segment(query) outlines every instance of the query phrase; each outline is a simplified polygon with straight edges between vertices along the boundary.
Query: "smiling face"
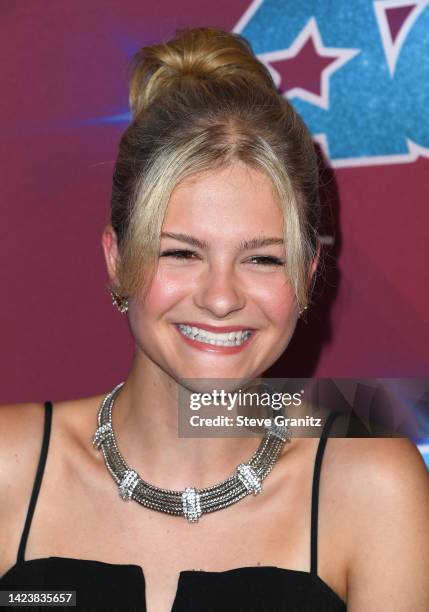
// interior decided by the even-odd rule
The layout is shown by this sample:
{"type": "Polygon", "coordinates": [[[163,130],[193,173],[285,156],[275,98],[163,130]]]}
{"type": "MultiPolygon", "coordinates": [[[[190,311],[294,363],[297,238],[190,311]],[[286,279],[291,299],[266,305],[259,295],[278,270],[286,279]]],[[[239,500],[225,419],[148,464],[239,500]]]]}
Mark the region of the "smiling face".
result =
{"type": "MultiPolygon", "coordinates": [[[[174,378],[252,378],[262,375],[284,351],[290,340],[297,322],[298,312],[295,296],[288,279],[283,240],[283,217],[269,177],[261,172],[238,162],[213,172],[195,176],[180,183],[172,193],[162,228],[161,247],[157,270],[145,299],[140,292],[129,299],[129,319],[140,359],[174,378]],[[256,240],[271,239],[268,244],[251,244],[256,240]],[[237,336],[229,334],[238,330],[252,333],[237,336]],[[212,332],[223,332],[222,337],[212,332]]],[[[115,247],[103,239],[107,260],[115,247]]]]}

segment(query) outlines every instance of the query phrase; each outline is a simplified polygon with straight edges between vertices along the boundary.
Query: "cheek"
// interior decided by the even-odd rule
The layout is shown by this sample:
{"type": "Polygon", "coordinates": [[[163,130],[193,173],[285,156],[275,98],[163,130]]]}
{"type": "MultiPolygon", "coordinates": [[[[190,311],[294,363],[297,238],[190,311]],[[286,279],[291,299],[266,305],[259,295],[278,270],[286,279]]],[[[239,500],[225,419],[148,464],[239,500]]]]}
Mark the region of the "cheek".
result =
{"type": "Polygon", "coordinates": [[[267,282],[253,289],[254,298],[266,315],[271,321],[280,325],[285,324],[291,317],[295,315],[295,298],[294,293],[289,283],[283,280],[273,280],[272,278],[271,282],[267,282]]]}
{"type": "Polygon", "coordinates": [[[162,318],[183,296],[183,288],[178,280],[170,278],[166,275],[156,274],[145,297],[143,291],[134,296],[129,309],[129,321],[131,330],[137,345],[149,355],[157,334],[157,324],[162,318]]]}
{"type": "Polygon", "coordinates": [[[157,274],[154,278],[144,301],[142,296],[138,296],[136,304],[139,312],[148,316],[156,317],[169,309],[178,301],[183,297],[185,293],[184,286],[177,277],[163,273],[164,274],[157,274]]]}

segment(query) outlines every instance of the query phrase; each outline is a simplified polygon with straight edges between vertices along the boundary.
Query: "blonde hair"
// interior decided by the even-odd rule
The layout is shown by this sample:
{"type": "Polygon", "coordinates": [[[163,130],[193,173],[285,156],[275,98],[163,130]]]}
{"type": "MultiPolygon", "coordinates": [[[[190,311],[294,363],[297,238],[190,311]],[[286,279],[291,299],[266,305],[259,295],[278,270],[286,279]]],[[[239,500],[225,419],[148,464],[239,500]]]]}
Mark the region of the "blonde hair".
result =
{"type": "Polygon", "coordinates": [[[215,170],[237,160],[264,172],[272,179],[283,213],[287,272],[300,309],[309,303],[308,272],[317,250],[317,230],[320,218],[317,159],[311,136],[303,121],[287,100],[278,93],[268,70],[254,55],[248,42],[240,36],[217,28],[208,27],[179,30],[175,38],[167,42],[142,48],[133,58],[130,86],[130,104],[133,120],[122,136],[113,178],[111,223],[117,235],[120,258],[117,273],[119,286],[114,289],[121,295],[128,297],[143,287],[147,289],[156,267],[159,253],[161,228],[172,191],[180,182],[192,175],[215,170]]]}

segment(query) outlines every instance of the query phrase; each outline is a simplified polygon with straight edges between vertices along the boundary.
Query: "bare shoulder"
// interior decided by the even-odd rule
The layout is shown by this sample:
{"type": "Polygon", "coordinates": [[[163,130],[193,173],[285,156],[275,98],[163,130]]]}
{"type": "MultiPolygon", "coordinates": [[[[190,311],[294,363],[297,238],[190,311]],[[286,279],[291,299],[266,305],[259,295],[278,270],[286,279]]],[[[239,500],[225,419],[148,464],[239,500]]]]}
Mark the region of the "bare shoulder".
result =
{"type": "Polygon", "coordinates": [[[39,403],[20,403],[0,406],[0,559],[6,555],[15,531],[14,526],[10,523],[17,515],[21,519],[23,499],[29,497],[41,448],[41,442],[44,420],[44,405],[39,403]]]}
{"type": "MultiPolygon", "coordinates": [[[[0,406],[0,495],[9,497],[16,482],[27,470],[27,466],[34,466],[34,460],[40,452],[40,443],[43,429],[44,413],[44,405],[40,403],[20,403],[0,406]]],[[[4,505],[0,503],[0,509],[4,505]]]]}
{"type": "Polygon", "coordinates": [[[405,496],[412,491],[414,500],[417,497],[413,487],[418,487],[422,494],[429,494],[429,474],[423,459],[415,444],[407,438],[333,438],[329,441],[332,446],[332,458],[336,465],[336,482],[352,491],[355,499],[359,498],[363,500],[368,496],[386,497],[386,501],[392,497],[405,496]]]}
{"type": "Polygon", "coordinates": [[[354,521],[362,528],[366,525],[374,525],[382,514],[396,509],[395,514],[401,510],[420,512],[429,512],[429,473],[422,457],[414,443],[407,438],[333,438],[328,441],[331,448],[327,459],[330,463],[333,476],[333,481],[337,494],[345,500],[344,504],[350,504],[354,521]]]}
{"type": "MultiPolygon", "coordinates": [[[[27,471],[34,472],[40,454],[44,427],[45,410],[43,403],[18,403],[0,406],[0,495],[5,492],[5,488],[10,484],[16,483],[20,476],[24,476],[27,471]]],[[[52,426],[54,430],[55,437],[60,437],[65,444],[69,442],[79,443],[79,438],[88,431],[95,430],[97,410],[103,396],[90,397],[58,402],[54,404],[52,416],[52,426]]]]}
{"type": "Polygon", "coordinates": [[[426,611],[429,600],[429,585],[426,578],[429,573],[429,548],[426,544],[429,539],[429,474],[422,457],[415,445],[407,438],[340,438],[330,440],[331,448],[330,460],[335,464],[334,472],[336,492],[343,500],[342,511],[347,518],[347,537],[349,545],[348,590],[348,602],[352,610],[370,612],[381,609],[398,610],[412,609],[418,612],[426,611]]]}
{"type": "MultiPolygon", "coordinates": [[[[0,406],[0,574],[14,562],[25,520],[41,453],[45,419],[44,403],[20,403],[0,406]]],[[[97,407],[101,396],[53,403],[51,432],[47,459],[51,477],[61,474],[86,470],[91,462],[91,449],[88,441],[96,427],[97,407]],[[70,462],[70,457],[74,457],[74,464],[70,462]]]]}

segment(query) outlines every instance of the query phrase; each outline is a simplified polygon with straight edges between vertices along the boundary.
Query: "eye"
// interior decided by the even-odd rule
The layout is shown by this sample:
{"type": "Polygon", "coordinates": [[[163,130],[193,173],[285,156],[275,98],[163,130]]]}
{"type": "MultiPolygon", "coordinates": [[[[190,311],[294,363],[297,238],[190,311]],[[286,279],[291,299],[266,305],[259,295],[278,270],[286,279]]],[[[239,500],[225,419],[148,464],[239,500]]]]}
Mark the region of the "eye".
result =
{"type": "Polygon", "coordinates": [[[175,250],[172,249],[164,251],[160,254],[160,257],[172,257],[178,259],[189,259],[193,256],[196,255],[193,251],[185,250],[175,250]]]}
{"type": "Polygon", "coordinates": [[[259,265],[270,265],[281,266],[285,265],[285,261],[279,258],[271,256],[255,256],[250,258],[252,259],[250,260],[258,260],[255,262],[259,265]]]}

